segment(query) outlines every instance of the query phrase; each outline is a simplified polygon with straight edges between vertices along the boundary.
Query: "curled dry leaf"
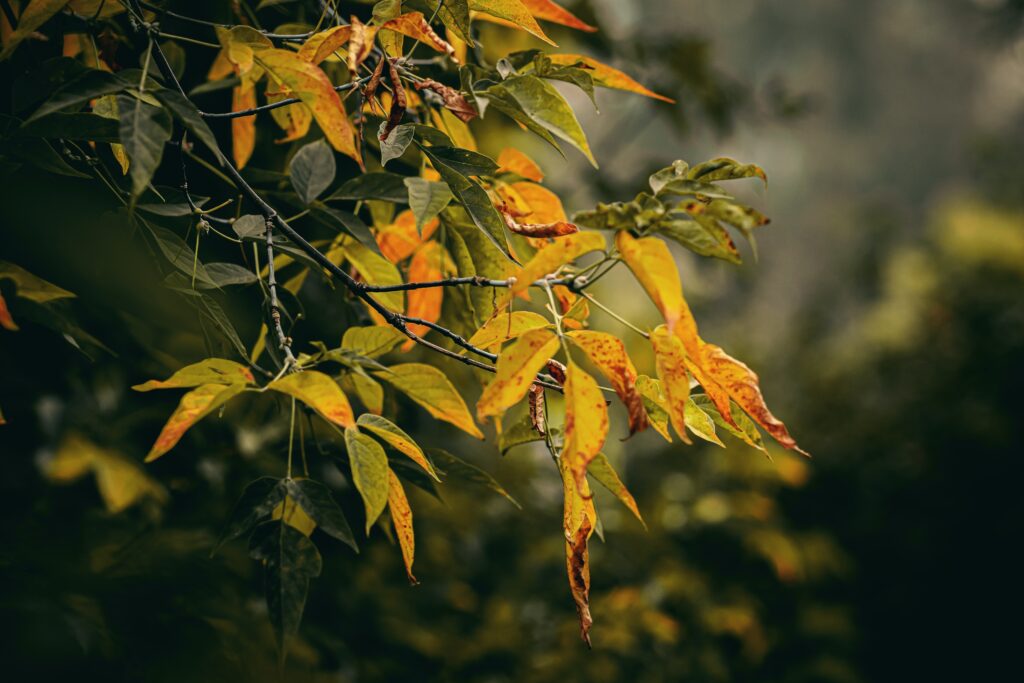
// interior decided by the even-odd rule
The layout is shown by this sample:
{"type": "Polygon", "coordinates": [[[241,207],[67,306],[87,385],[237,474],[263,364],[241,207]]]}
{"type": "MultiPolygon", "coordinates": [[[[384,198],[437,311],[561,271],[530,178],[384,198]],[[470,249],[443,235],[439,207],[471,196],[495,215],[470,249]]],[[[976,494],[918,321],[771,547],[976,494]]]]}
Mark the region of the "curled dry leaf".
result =
{"type": "Polygon", "coordinates": [[[506,203],[502,202],[497,208],[510,232],[531,238],[551,238],[562,237],[579,232],[579,228],[574,224],[563,221],[543,224],[523,223],[517,222],[513,212],[506,203]]]}
{"type": "Polygon", "coordinates": [[[585,330],[568,332],[567,336],[586,354],[588,358],[612,384],[614,389],[627,408],[629,419],[629,429],[631,435],[646,428],[647,422],[642,398],[636,387],[637,372],[628,354],[624,342],[609,333],[585,330]]]}
{"type": "Polygon", "coordinates": [[[363,24],[354,14],[351,18],[351,32],[348,42],[347,64],[349,71],[353,74],[357,73],[359,65],[363,63],[372,51],[374,42],[378,27],[363,24]]]}
{"type": "Polygon", "coordinates": [[[458,90],[430,78],[415,83],[414,87],[418,91],[427,89],[438,94],[442,99],[446,109],[463,122],[467,122],[477,117],[478,113],[475,109],[458,90]]]}
{"type": "Polygon", "coordinates": [[[410,12],[388,20],[379,28],[395,31],[419,41],[435,50],[448,55],[456,64],[459,60],[455,56],[456,49],[436,33],[427,21],[421,12],[410,12]]]}
{"type": "Polygon", "coordinates": [[[559,469],[563,483],[563,531],[566,544],[566,564],[570,590],[578,612],[582,639],[590,646],[589,633],[593,622],[589,607],[590,574],[588,545],[589,539],[596,525],[597,516],[588,482],[585,477],[579,482],[563,457],[559,462],[559,469]]]}
{"type": "Polygon", "coordinates": [[[388,60],[387,64],[389,76],[393,90],[393,97],[386,125],[379,135],[379,140],[386,140],[390,134],[392,130],[400,124],[406,112],[407,104],[406,92],[400,77],[394,60],[388,60]]]}
{"type": "Polygon", "coordinates": [[[531,384],[528,394],[528,404],[530,421],[533,428],[540,435],[546,435],[546,413],[544,389],[541,385],[535,384],[531,384]]]}
{"type": "Polygon", "coordinates": [[[401,551],[408,578],[411,584],[419,583],[412,572],[415,548],[412,511],[400,480],[389,467],[388,472],[388,506],[391,518],[401,551]]]}

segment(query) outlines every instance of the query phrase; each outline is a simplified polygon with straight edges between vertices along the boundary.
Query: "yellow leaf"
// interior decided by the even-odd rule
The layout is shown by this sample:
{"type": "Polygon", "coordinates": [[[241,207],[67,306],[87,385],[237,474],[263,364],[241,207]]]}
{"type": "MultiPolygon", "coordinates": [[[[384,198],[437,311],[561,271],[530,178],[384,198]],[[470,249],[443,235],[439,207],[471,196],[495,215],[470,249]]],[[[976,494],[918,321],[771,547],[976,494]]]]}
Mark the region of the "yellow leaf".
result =
{"type": "Polygon", "coordinates": [[[500,298],[496,308],[500,309],[507,305],[515,295],[528,289],[533,282],[552,273],[560,267],[588,252],[605,249],[606,245],[604,237],[601,233],[585,231],[562,237],[540,249],[522,268],[516,276],[517,280],[500,298]]]}
{"type": "MultiPolygon", "coordinates": [[[[278,125],[285,133],[285,137],[274,140],[277,145],[301,139],[305,137],[309,130],[313,119],[311,111],[305,104],[299,103],[292,104],[270,110],[272,117],[278,125]]],[[[277,102],[290,97],[289,93],[273,92],[269,87],[266,96],[268,104],[277,102]]]]}
{"type": "Polygon", "coordinates": [[[234,72],[234,67],[228,58],[226,49],[221,49],[217,54],[207,73],[207,80],[214,81],[226,78],[234,72]]]}
{"type": "Polygon", "coordinates": [[[421,449],[411,437],[388,419],[377,415],[363,414],[357,419],[357,424],[360,428],[371,431],[375,435],[414,461],[436,480],[441,481],[431,464],[421,449]]]}
{"type": "Polygon", "coordinates": [[[434,417],[448,422],[477,438],[484,439],[483,435],[475,424],[464,401],[446,375],[439,369],[434,366],[416,363],[408,363],[391,366],[387,370],[374,373],[376,377],[388,382],[424,408],[434,417]]]}
{"type": "Polygon", "coordinates": [[[617,394],[628,409],[630,435],[643,430],[647,425],[642,398],[636,388],[637,371],[628,355],[624,342],[612,335],[603,332],[580,330],[567,333],[568,337],[586,354],[589,359],[611,383],[617,394]]]}
{"type": "Polygon", "coordinates": [[[499,186],[498,193],[507,204],[519,214],[517,218],[523,218],[522,222],[542,224],[564,222],[568,220],[560,199],[551,191],[539,185],[529,182],[517,182],[509,185],[499,186]]]}
{"type": "Polygon", "coordinates": [[[64,298],[75,298],[75,294],[49,282],[12,263],[0,260],[0,279],[7,279],[15,284],[15,295],[39,303],[45,303],[64,298]]]}
{"type": "Polygon", "coordinates": [[[62,10],[69,0],[31,0],[19,15],[16,30],[7,37],[6,44],[0,55],[0,61],[6,60],[23,40],[29,36],[39,28],[48,20],[62,10]]]}
{"type": "Polygon", "coordinates": [[[341,344],[342,348],[368,358],[376,358],[393,349],[398,343],[407,337],[391,326],[368,326],[366,327],[350,327],[344,333],[341,344]]]}
{"type": "Polygon", "coordinates": [[[354,392],[365,407],[371,414],[380,415],[383,411],[383,387],[375,380],[357,373],[349,373],[343,381],[343,386],[348,389],[354,392]],[[345,384],[346,380],[352,385],[345,384]]]}
{"type": "Polygon", "coordinates": [[[767,407],[759,386],[759,378],[748,366],[730,356],[718,346],[704,343],[701,347],[703,366],[712,381],[724,388],[735,402],[758,424],[762,427],[783,447],[806,455],[789,433],[784,423],[774,416],[767,407]]]}
{"type": "Polygon", "coordinates": [[[359,432],[357,427],[353,426],[345,429],[345,442],[354,484],[363,499],[366,515],[366,532],[368,536],[373,524],[387,506],[389,489],[388,482],[389,469],[386,455],[382,447],[370,437],[359,432]]]}
{"type": "Polygon", "coordinates": [[[713,418],[698,406],[692,396],[687,401],[685,412],[686,425],[688,429],[701,439],[718,445],[724,448],[725,447],[717,435],[713,418]]]}
{"type": "Polygon", "coordinates": [[[413,516],[404,490],[400,481],[393,471],[388,469],[388,505],[395,532],[398,539],[409,582],[414,584],[418,583],[412,572],[415,547],[413,525],[413,516]]]}
{"type": "MultiPolygon", "coordinates": [[[[239,116],[231,119],[232,143],[232,156],[237,168],[242,170],[248,162],[254,150],[256,133],[255,124],[255,116],[239,116]]],[[[240,85],[234,87],[232,91],[232,111],[237,112],[255,108],[257,104],[255,87],[240,85]]]]}
{"type": "Polygon", "coordinates": [[[334,149],[356,160],[361,161],[355,143],[354,132],[342,102],[328,77],[315,65],[299,57],[296,53],[281,49],[268,49],[257,52],[255,59],[263,66],[274,80],[287,87],[290,92],[309,107],[315,120],[334,149]]]}
{"type": "Polygon", "coordinates": [[[185,394],[182,398],[178,407],[168,420],[146,458],[145,462],[152,462],[173,448],[188,429],[201,419],[218,408],[229,400],[245,390],[245,385],[240,383],[226,386],[222,384],[204,384],[185,394]]]}
{"type": "Polygon", "coordinates": [[[343,26],[335,26],[330,29],[316,33],[308,38],[298,51],[300,57],[314,64],[319,64],[330,56],[344,44],[349,41],[353,28],[349,25],[343,26]]]}
{"type": "Polygon", "coordinates": [[[661,390],[660,382],[644,375],[640,375],[636,382],[636,388],[641,395],[649,423],[666,441],[671,442],[672,440],[669,428],[669,418],[664,396],[661,390]]]}
{"type": "Polygon", "coordinates": [[[430,112],[432,121],[435,127],[444,132],[451,138],[455,146],[473,151],[477,151],[477,143],[467,123],[461,120],[446,108],[438,110],[432,108],[430,112]]]}
{"type": "MultiPolygon", "coordinates": [[[[119,109],[117,103],[117,99],[115,95],[106,95],[96,99],[92,105],[92,110],[94,114],[108,119],[119,120],[119,109]]],[[[129,159],[122,144],[117,143],[111,143],[110,148],[122,171],[123,175],[127,173],[129,166],[129,159]]]]}
{"type": "Polygon", "coordinates": [[[501,20],[494,23],[507,23],[524,30],[550,45],[556,45],[544,32],[537,23],[530,11],[521,0],[470,0],[469,5],[470,9],[484,14],[476,18],[494,21],[491,17],[501,20]]]}
{"type": "Polygon", "coordinates": [[[689,376],[686,369],[686,353],[682,343],[675,335],[671,334],[665,326],[661,325],[651,332],[651,340],[655,355],[656,370],[666,399],[666,405],[671,423],[682,440],[687,444],[692,443],[686,431],[686,406],[689,395],[689,376]]]}
{"type": "Polygon", "coordinates": [[[308,537],[316,527],[316,522],[309,516],[298,502],[289,496],[286,496],[274,509],[271,514],[271,519],[276,520],[282,519],[290,526],[296,529],[308,537]]]}
{"type": "Polygon", "coordinates": [[[150,380],[144,383],[131,387],[137,391],[144,392],[158,389],[195,387],[204,384],[252,384],[255,380],[249,368],[231,360],[216,358],[210,358],[181,368],[166,380],[150,380]]]}
{"type": "Polygon", "coordinates": [[[215,31],[222,48],[222,53],[233,68],[234,72],[240,77],[243,87],[250,87],[263,76],[263,69],[255,63],[255,53],[274,48],[272,41],[260,32],[250,26],[238,25],[229,29],[222,27],[216,27],[215,31]]]}
{"type": "MultiPolygon", "coordinates": [[[[381,256],[354,240],[347,240],[342,250],[346,259],[350,262],[364,280],[371,285],[386,286],[404,284],[396,266],[381,256]]],[[[377,301],[393,311],[404,311],[404,297],[402,291],[395,291],[371,294],[377,301]]]]}
{"type": "Polygon", "coordinates": [[[543,328],[527,331],[501,352],[497,360],[495,376],[484,390],[477,404],[477,417],[482,420],[492,416],[500,416],[509,408],[524,398],[536,376],[559,347],[559,339],[552,331],[543,328]]]}
{"type": "Polygon", "coordinates": [[[380,28],[398,32],[419,41],[435,50],[451,56],[455,55],[455,48],[436,33],[420,12],[408,12],[385,22],[380,28]]]}
{"type": "Polygon", "coordinates": [[[674,329],[685,303],[678,271],[674,260],[665,242],[655,237],[635,238],[626,231],[620,231],[616,238],[616,244],[624,260],[661,312],[670,332],[674,329]]]}
{"type": "Polygon", "coordinates": [[[621,503],[627,507],[646,529],[647,528],[634,498],[622,481],[604,453],[599,453],[595,459],[591,462],[588,468],[588,473],[614,495],[621,503]]]}
{"type": "Polygon", "coordinates": [[[369,55],[372,50],[378,27],[364,24],[355,16],[351,16],[351,33],[349,38],[348,47],[347,65],[350,73],[356,74],[359,67],[369,55]]]}
{"type": "Polygon", "coordinates": [[[593,79],[595,85],[613,89],[622,90],[635,93],[674,104],[675,100],[651,91],[623,72],[584,55],[572,54],[550,54],[546,55],[555,65],[566,66],[582,62],[593,79]]]}
{"type": "Polygon", "coordinates": [[[499,166],[499,172],[507,172],[514,173],[524,178],[538,183],[543,180],[544,174],[537,164],[525,154],[517,149],[510,147],[505,147],[499,154],[496,160],[499,166]]]}
{"type": "Polygon", "coordinates": [[[588,465],[597,456],[604,444],[609,426],[606,402],[597,382],[573,362],[569,362],[564,385],[565,405],[564,446],[561,457],[576,479],[577,486],[582,489],[585,485],[585,476],[588,465]]]}
{"type": "Polygon", "coordinates": [[[563,509],[563,528],[566,545],[566,564],[570,590],[576,605],[581,629],[581,637],[589,646],[590,642],[589,632],[593,622],[589,607],[590,576],[588,542],[595,527],[597,518],[589,485],[585,478],[579,483],[563,457],[559,462],[559,468],[563,483],[564,502],[563,509]]]}
{"type": "Polygon", "coordinates": [[[588,32],[598,31],[597,27],[587,24],[566,9],[551,0],[522,0],[523,5],[528,9],[535,18],[588,32]]]}
{"type": "Polygon", "coordinates": [[[484,348],[489,348],[518,337],[530,330],[550,327],[551,323],[545,318],[537,313],[526,311],[515,311],[511,313],[499,314],[489,320],[471,336],[469,344],[484,348]]]}
{"type": "Polygon", "coordinates": [[[327,375],[313,369],[287,375],[269,384],[267,388],[292,396],[315,410],[326,420],[342,427],[352,426],[355,422],[354,416],[348,400],[335,381],[327,375]]]}

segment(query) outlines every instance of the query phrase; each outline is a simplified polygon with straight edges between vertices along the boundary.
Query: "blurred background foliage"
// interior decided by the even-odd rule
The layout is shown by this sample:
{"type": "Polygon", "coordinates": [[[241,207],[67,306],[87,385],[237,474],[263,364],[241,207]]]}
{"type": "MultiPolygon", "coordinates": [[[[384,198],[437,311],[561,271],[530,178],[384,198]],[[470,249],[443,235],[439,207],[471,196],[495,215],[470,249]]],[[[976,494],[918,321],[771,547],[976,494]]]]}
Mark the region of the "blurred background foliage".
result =
{"type": "MultiPolygon", "coordinates": [[[[768,401],[815,458],[806,460],[773,450],[771,460],[734,440],[728,447],[666,445],[648,432],[608,448],[650,527],[646,531],[611,499],[600,499],[606,542],[592,545],[594,651],[582,646],[565,581],[558,478],[544,453],[521,446],[504,456],[409,410],[402,424],[425,446],[443,446],[494,473],[525,509],[480,489],[443,487],[439,498],[414,489],[419,587],[407,585],[398,550],[378,527],[359,554],[324,543],[325,576],[312,584],[306,616],[283,678],[290,681],[837,681],[980,680],[996,675],[1012,656],[1012,539],[1020,536],[1018,466],[1024,338],[1024,4],[1015,0],[864,0],[856,1],[584,0],[566,5],[603,28],[595,35],[551,29],[565,51],[590,52],[679,100],[677,105],[598,93],[599,115],[575,100],[602,169],[530,147],[571,210],[634,195],[650,170],[673,161],[725,155],[762,164],[771,178],[768,190],[750,189],[750,200],[774,219],[760,241],[759,259],[737,268],[679,253],[688,296],[708,340],[723,344],[759,370],[768,401]]],[[[0,256],[80,295],[56,302],[84,329],[47,331],[47,308],[13,296],[13,280],[0,276],[0,286],[22,331],[0,333],[4,514],[0,515],[0,602],[8,631],[0,647],[12,681],[70,677],[115,680],[275,680],[277,666],[257,569],[238,542],[209,558],[221,525],[246,482],[280,468],[286,420],[245,402],[192,431],[175,454],[143,469],[138,463],[176,398],[133,394],[127,387],[201,354],[201,345],[138,254],[110,252],[118,225],[102,200],[72,180],[46,184],[28,172],[7,178],[0,256]],[[158,345],[144,335],[156,320],[167,335],[158,345]]],[[[645,302],[611,277],[595,292],[640,325],[655,319],[645,302]]],[[[358,504],[327,452],[314,465],[356,518],[358,504]]],[[[534,44],[502,27],[483,26],[484,43],[509,51],[534,44]]],[[[486,120],[478,130],[482,150],[496,154],[511,134],[486,120]]],[[[330,294],[311,292],[306,305],[330,307],[330,294]]]]}

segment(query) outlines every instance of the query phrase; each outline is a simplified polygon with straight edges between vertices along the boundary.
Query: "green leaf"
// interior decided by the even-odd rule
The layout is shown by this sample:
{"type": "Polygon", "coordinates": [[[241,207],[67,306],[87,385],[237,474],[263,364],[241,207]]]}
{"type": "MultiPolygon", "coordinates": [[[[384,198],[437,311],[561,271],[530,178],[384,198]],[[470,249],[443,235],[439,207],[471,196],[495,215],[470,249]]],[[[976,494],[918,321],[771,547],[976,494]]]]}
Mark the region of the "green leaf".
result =
{"type": "MultiPolygon", "coordinates": [[[[59,90],[82,75],[97,69],[90,69],[77,60],[66,57],[57,57],[44,61],[24,73],[14,80],[11,91],[11,112],[19,114],[51,97],[59,90]]],[[[110,76],[109,72],[103,72],[110,76]]]]}
{"type": "Polygon", "coordinates": [[[386,506],[388,498],[388,462],[386,454],[380,444],[368,436],[359,432],[357,427],[347,427],[345,431],[345,441],[354,483],[362,498],[366,512],[366,532],[368,536],[371,528],[386,506]]]}
{"type": "Polygon", "coordinates": [[[418,177],[407,177],[404,181],[408,191],[408,204],[416,219],[417,232],[422,232],[422,227],[445,209],[453,198],[451,191],[446,183],[429,181],[418,177]]]}
{"type": "Polygon", "coordinates": [[[653,192],[657,195],[668,184],[675,180],[686,179],[686,175],[689,169],[689,164],[683,160],[676,160],[671,165],[660,170],[650,175],[649,180],[649,184],[653,192]]]}
{"type": "Polygon", "coordinates": [[[334,499],[329,489],[321,483],[306,478],[295,480],[285,480],[288,493],[315,522],[320,529],[334,538],[346,544],[358,553],[358,547],[346,518],[343,512],[334,499]]]}
{"type": "MultiPolygon", "coordinates": [[[[496,248],[508,259],[515,262],[510,252],[507,241],[504,222],[493,205],[490,198],[481,186],[453,167],[448,165],[445,157],[435,156],[433,147],[420,147],[430,160],[455,197],[462,203],[473,222],[487,237],[496,248]]],[[[458,164],[464,168],[468,166],[464,164],[458,164]]]]}
{"type": "Polygon", "coordinates": [[[129,172],[132,182],[132,197],[138,197],[146,189],[161,161],[165,144],[170,138],[172,130],[171,116],[166,109],[149,105],[137,98],[121,95],[117,97],[120,116],[120,140],[130,160],[129,172]]]}
{"type": "Polygon", "coordinates": [[[429,155],[432,161],[437,160],[448,168],[464,176],[482,176],[493,175],[499,168],[498,164],[489,157],[474,151],[450,146],[430,146],[429,155]]]}
{"type": "Polygon", "coordinates": [[[19,131],[20,135],[32,137],[62,138],[72,140],[78,140],[98,142],[110,142],[117,143],[120,139],[120,130],[118,121],[88,113],[65,113],[57,112],[23,125],[19,131]]]}
{"type": "Polygon", "coordinates": [[[179,271],[190,279],[194,273],[196,283],[206,285],[209,289],[218,286],[208,273],[204,264],[196,258],[195,252],[171,230],[146,223],[145,227],[152,236],[158,248],[167,261],[179,271]]]}
{"type": "Polygon", "coordinates": [[[551,133],[574,146],[584,154],[595,168],[598,166],[592,154],[584,133],[570,106],[554,87],[540,78],[530,75],[524,75],[507,79],[497,86],[510,95],[523,110],[536,122],[551,133]]]}
{"type": "MultiPolygon", "coordinates": [[[[381,163],[382,167],[387,165],[388,161],[401,157],[412,142],[415,135],[415,127],[410,124],[403,124],[392,129],[386,139],[380,140],[381,152],[381,163]]],[[[382,134],[387,126],[387,121],[381,122],[380,131],[382,134]]]]}
{"type": "Polygon", "coordinates": [[[724,448],[725,446],[717,436],[715,429],[715,424],[711,416],[703,410],[697,404],[692,397],[689,397],[685,406],[685,416],[686,428],[701,439],[720,446],[724,448]]]}
{"type": "Polygon", "coordinates": [[[668,210],[661,201],[647,193],[640,193],[634,200],[627,202],[599,203],[595,209],[578,212],[573,215],[573,222],[579,225],[599,230],[632,230],[641,232],[662,220],[668,210]]]}
{"type": "Polygon", "coordinates": [[[452,31],[471,47],[475,44],[471,36],[469,7],[468,0],[445,0],[438,10],[438,16],[446,28],[452,31]]]}
{"type": "Polygon", "coordinates": [[[524,418],[518,421],[508,428],[503,430],[499,436],[498,443],[499,451],[503,456],[514,447],[535,442],[542,441],[546,438],[538,432],[533,426],[529,416],[524,416],[524,418]]]}
{"type": "Polygon", "coordinates": [[[403,176],[388,172],[372,172],[359,175],[347,181],[325,200],[358,200],[375,199],[397,203],[405,203],[407,194],[403,176]]]}
{"type": "Polygon", "coordinates": [[[357,421],[358,426],[371,432],[376,436],[407,456],[419,465],[436,480],[440,481],[432,465],[426,458],[422,450],[410,436],[388,419],[378,415],[370,414],[362,414],[357,421]]]}
{"type": "Polygon", "coordinates": [[[263,561],[265,573],[265,595],[271,622],[275,630],[282,660],[287,640],[298,631],[307,596],[309,580],[320,575],[323,566],[320,554],[310,538],[283,521],[271,521],[258,526],[250,541],[249,550],[251,557],[263,561]]]}
{"type": "Polygon", "coordinates": [[[245,285],[254,283],[259,280],[252,271],[242,266],[236,264],[223,262],[217,262],[215,263],[208,263],[204,265],[207,276],[213,281],[215,287],[222,287],[234,285],[245,285]]]}
{"type": "Polygon", "coordinates": [[[587,472],[597,481],[617,498],[640,522],[646,530],[647,526],[640,513],[635,500],[622,481],[606,456],[602,451],[588,464],[587,472]]]}
{"type": "Polygon", "coordinates": [[[690,397],[694,404],[713,419],[714,424],[758,450],[767,453],[762,437],[755,424],[735,402],[730,403],[731,416],[739,429],[730,424],[724,420],[709,397],[705,394],[695,394],[690,397]]]}
{"type": "Polygon", "coordinates": [[[370,229],[363,220],[351,212],[332,208],[320,201],[314,201],[310,206],[311,216],[318,222],[334,229],[339,229],[353,237],[366,248],[380,255],[379,246],[370,229]]]}
{"type": "Polygon", "coordinates": [[[446,480],[452,478],[493,491],[510,502],[518,508],[522,509],[522,507],[495,478],[477,466],[467,462],[448,452],[440,449],[429,449],[428,454],[446,480]]]}
{"type": "Polygon", "coordinates": [[[226,543],[243,535],[252,529],[264,518],[270,515],[276,506],[284,499],[285,493],[284,480],[268,477],[262,477],[248,484],[235,505],[225,529],[212,553],[215,553],[226,543]]]}
{"type": "Polygon", "coordinates": [[[392,350],[396,346],[406,340],[406,336],[391,326],[370,326],[366,327],[350,327],[344,333],[341,344],[342,348],[368,358],[376,358],[392,350]]]}
{"type": "Polygon", "coordinates": [[[698,164],[688,171],[687,177],[692,180],[699,180],[703,182],[711,182],[755,177],[759,178],[767,185],[767,178],[765,172],[758,166],[754,164],[742,164],[732,159],[722,157],[698,164]]]}
{"type": "MultiPolygon", "coordinates": [[[[483,102],[523,125],[530,131],[545,141],[560,153],[564,155],[554,136],[530,115],[510,92],[501,84],[494,84],[479,94],[483,102]]],[[[484,109],[480,109],[483,116],[484,109]]]]}
{"type": "Polygon", "coordinates": [[[330,186],[334,179],[336,171],[336,165],[333,152],[324,140],[321,139],[303,146],[292,159],[290,165],[290,177],[291,183],[299,197],[306,206],[310,205],[316,198],[330,186]]]}
{"type": "Polygon", "coordinates": [[[675,241],[699,255],[717,258],[736,264],[741,263],[741,257],[728,231],[712,218],[707,216],[695,216],[691,218],[674,218],[657,223],[652,231],[675,241]]]}
{"type": "Polygon", "coordinates": [[[153,91],[153,95],[178,119],[193,136],[215,153],[220,152],[215,136],[193,103],[176,90],[164,88],[158,88],[153,91]]]}

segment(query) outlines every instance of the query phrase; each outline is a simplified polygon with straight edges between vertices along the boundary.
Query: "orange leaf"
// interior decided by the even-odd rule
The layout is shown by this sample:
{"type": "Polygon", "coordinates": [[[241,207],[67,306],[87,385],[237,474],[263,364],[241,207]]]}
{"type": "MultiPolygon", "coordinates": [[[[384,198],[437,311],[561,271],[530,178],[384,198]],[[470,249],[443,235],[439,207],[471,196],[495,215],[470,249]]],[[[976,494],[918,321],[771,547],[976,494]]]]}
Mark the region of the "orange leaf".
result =
{"type": "Polygon", "coordinates": [[[575,478],[577,486],[581,489],[586,485],[585,477],[587,466],[597,456],[604,444],[609,426],[606,401],[596,381],[574,363],[569,362],[564,385],[565,405],[564,446],[561,457],[575,478]]]}
{"type": "Polygon", "coordinates": [[[188,429],[201,419],[244,390],[245,384],[235,384],[227,386],[220,384],[203,384],[184,395],[175,411],[168,420],[146,458],[145,462],[152,462],[173,448],[188,429]]]}
{"type": "Polygon", "coordinates": [[[517,279],[500,298],[496,307],[500,309],[507,305],[515,295],[528,289],[533,282],[550,274],[557,269],[584,254],[592,251],[605,249],[606,245],[603,234],[588,231],[574,234],[558,239],[539,250],[520,270],[516,277],[517,279]]]}
{"type": "MultiPolygon", "coordinates": [[[[278,125],[285,133],[285,137],[274,140],[275,144],[281,144],[301,139],[308,133],[313,119],[311,111],[305,104],[295,103],[286,106],[275,108],[270,110],[272,117],[278,125]]],[[[268,103],[274,103],[290,97],[290,93],[272,91],[269,86],[265,96],[268,103]]]]}
{"type": "Polygon", "coordinates": [[[517,149],[510,147],[505,147],[499,154],[496,161],[499,165],[499,172],[509,172],[514,173],[522,177],[539,183],[543,180],[544,174],[536,163],[525,154],[517,149]]]}
{"type": "Polygon", "coordinates": [[[477,416],[482,420],[488,417],[501,415],[525,396],[536,376],[559,347],[559,339],[553,332],[545,328],[527,331],[504,350],[498,357],[495,376],[485,389],[477,404],[477,416]]]}
{"type": "Polygon", "coordinates": [[[655,237],[634,238],[626,231],[620,231],[617,236],[616,243],[622,257],[663,315],[669,330],[673,330],[681,314],[682,309],[685,304],[678,272],[675,262],[665,242],[655,237]]]}
{"type": "MultiPolygon", "coordinates": [[[[242,169],[248,162],[254,150],[256,133],[255,124],[255,116],[242,116],[231,119],[232,141],[232,153],[235,164],[238,169],[242,169]]],[[[242,84],[233,88],[232,95],[232,111],[237,112],[257,107],[256,91],[254,86],[242,84]]]]}
{"type": "Polygon", "coordinates": [[[589,359],[611,383],[617,394],[628,409],[630,434],[643,430],[647,425],[642,398],[636,388],[637,373],[622,340],[603,332],[579,330],[570,332],[566,335],[583,350],[589,359]]]}
{"type": "Polygon", "coordinates": [[[685,416],[686,404],[689,397],[689,376],[686,369],[686,354],[684,346],[677,336],[670,333],[663,324],[651,332],[651,340],[655,355],[656,370],[666,401],[666,407],[672,424],[682,440],[688,444],[692,443],[685,429],[685,416]]]}
{"type": "Polygon", "coordinates": [[[412,572],[415,548],[412,512],[400,480],[389,467],[388,474],[388,504],[391,518],[400,546],[403,559],[409,580],[413,584],[419,583],[412,572]]]}
{"type": "Polygon", "coordinates": [[[529,219],[529,223],[549,223],[564,222],[568,220],[561,202],[557,195],[542,186],[529,182],[517,182],[509,185],[501,186],[498,191],[499,195],[522,217],[529,219]]]}
{"type": "Polygon", "coordinates": [[[377,231],[376,239],[381,252],[389,261],[396,264],[408,258],[424,240],[428,239],[434,232],[439,225],[439,219],[434,219],[423,225],[422,237],[416,228],[416,220],[412,211],[407,209],[398,214],[395,218],[393,223],[377,231]]]}
{"type": "Polygon", "coordinates": [[[608,88],[622,90],[635,93],[674,104],[675,100],[651,91],[623,72],[584,55],[572,54],[551,54],[546,55],[555,65],[568,66],[582,62],[596,85],[608,88]]]}
{"type": "Polygon", "coordinates": [[[548,223],[519,223],[513,215],[513,211],[503,202],[496,207],[502,217],[506,227],[511,232],[538,241],[537,247],[540,248],[545,244],[544,239],[562,237],[579,232],[579,228],[575,224],[563,221],[548,223]]]}
{"type": "Polygon", "coordinates": [[[0,294],[0,326],[10,331],[16,331],[20,328],[14,321],[10,313],[6,302],[3,296],[0,294]]]}
{"type": "Polygon", "coordinates": [[[354,132],[343,105],[329,78],[318,67],[286,49],[267,49],[257,52],[256,59],[275,81],[283,85],[310,108],[313,116],[334,149],[356,160],[361,161],[355,145],[354,132]]]}
{"type": "Polygon", "coordinates": [[[535,18],[588,32],[598,31],[597,27],[585,23],[569,11],[551,0],[521,0],[535,18]]]}
{"type": "Polygon", "coordinates": [[[292,396],[315,410],[326,420],[342,427],[348,427],[355,424],[354,415],[347,398],[335,381],[327,375],[312,369],[287,375],[269,384],[267,388],[292,396]]]}
{"type": "Polygon", "coordinates": [[[318,64],[328,58],[344,44],[348,42],[352,33],[352,28],[349,24],[344,26],[336,26],[325,31],[319,32],[309,37],[299,50],[297,55],[314,64],[318,64]]]}
{"type": "Polygon", "coordinates": [[[711,344],[703,344],[701,349],[704,369],[713,381],[722,386],[732,398],[750,417],[767,431],[783,447],[808,455],[797,444],[788,431],[784,423],[776,418],[767,407],[760,389],[758,376],[748,366],[730,356],[718,346],[711,344]]]}
{"type": "Polygon", "coordinates": [[[579,483],[563,458],[558,463],[563,482],[564,501],[563,508],[563,528],[566,545],[566,564],[570,590],[577,608],[580,624],[582,639],[590,646],[589,632],[593,622],[589,607],[590,576],[588,542],[594,528],[597,517],[588,483],[585,478],[579,483]]]}
{"type": "Polygon", "coordinates": [[[469,8],[480,13],[475,18],[522,29],[551,45],[556,45],[544,32],[532,15],[530,11],[521,0],[470,0],[469,8]]]}
{"type": "Polygon", "coordinates": [[[217,358],[210,358],[181,368],[166,380],[150,380],[144,383],[131,387],[137,391],[144,392],[156,389],[179,388],[187,388],[199,386],[205,384],[252,384],[255,379],[248,368],[234,361],[217,358]]]}
{"type": "Polygon", "coordinates": [[[421,42],[437,51],[448,54],[455,62],[459,62],[455,57],[455,48],[436,33],[420,12],[411,12],[401,15],[384,23],[380,28],[392,30],[410,37],[421,42]]]}
{"type": "MultiPolygon", "coordinates": [[[[450,272],[450,259],[444,249],[438,242],[429,241],[422,244],[415,253],[411,261],[408,276],[408,282],[428,282],[442,279],[446,271],[450,272]]],[[[409,290],[407,294],[408,305],[407,312],[409,316],[435,322],[440,318],[443,301],[444,288],[440,287],[425,288],[409,290]]],[[[418,335],[422,335],[430,329],[427,325],[410,323],[408,329],[418,335]]],[[[410,350],[415,343],[411,338],[403,344],[403,350],[410,350]]]]}

